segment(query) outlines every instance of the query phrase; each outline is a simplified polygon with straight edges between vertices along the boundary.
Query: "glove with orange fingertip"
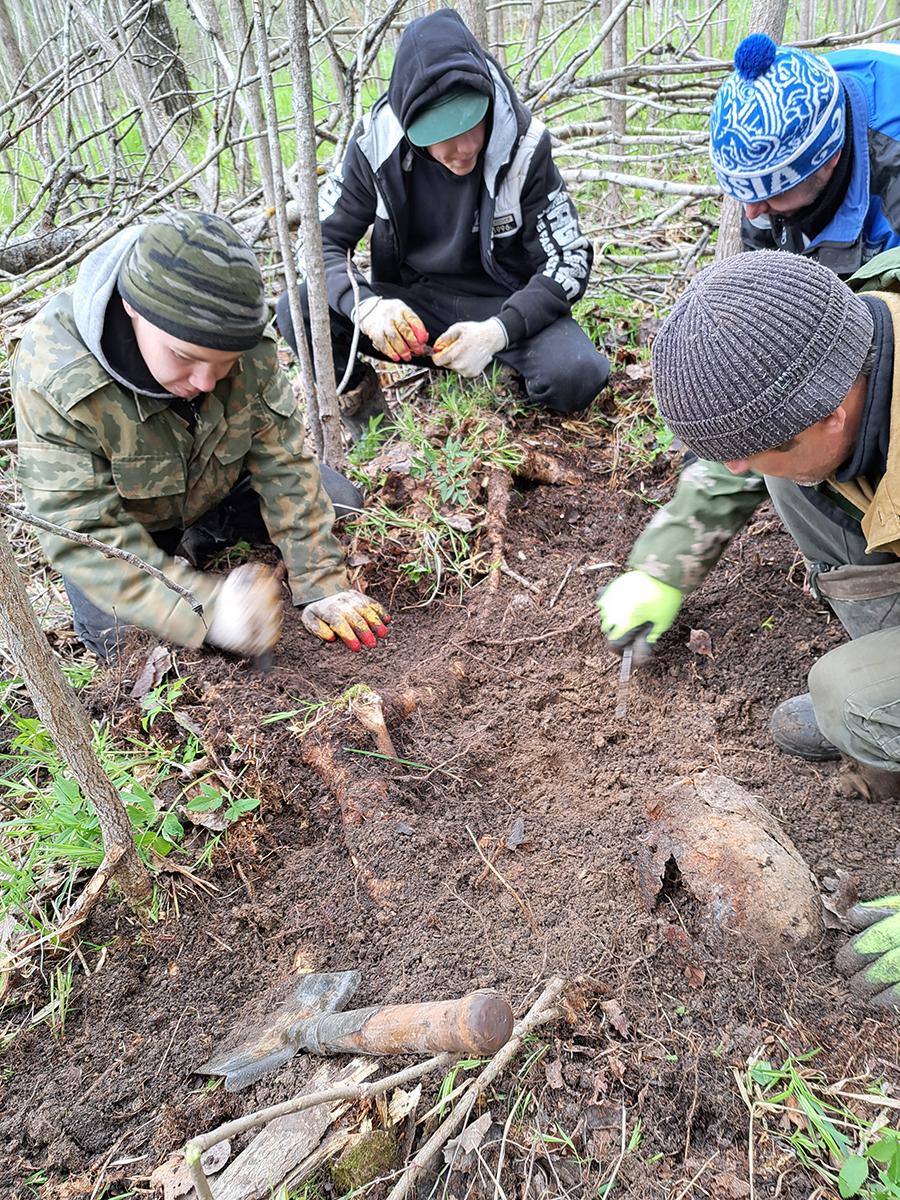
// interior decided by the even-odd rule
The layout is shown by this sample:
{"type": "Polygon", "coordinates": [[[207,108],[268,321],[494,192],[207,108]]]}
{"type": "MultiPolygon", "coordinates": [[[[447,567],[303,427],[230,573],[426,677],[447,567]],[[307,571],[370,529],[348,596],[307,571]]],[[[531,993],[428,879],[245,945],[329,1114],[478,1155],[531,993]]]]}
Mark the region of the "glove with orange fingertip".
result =
{"type": "Polygon", "coordinates": [[[361,302],[354,310],[354,319],[358,322],[360,331],[371,341],[377,351],[393,361],[408,361],[413,357],[425,354],[428,340],[428,333],[420,317],[401,300],[372,296],[361,302]]]}
{"type": "Polygon", "coordinates": [[[333,641],[339,637],[351,651],[358,652],[364,647],[373,648],[377,643],[377,639],[387,636],[390,617],[381,605],[359,591],[347,590],[308,604],[302,609],[301,618],[305,628],[314,635],[325,641],[333,641]]]}

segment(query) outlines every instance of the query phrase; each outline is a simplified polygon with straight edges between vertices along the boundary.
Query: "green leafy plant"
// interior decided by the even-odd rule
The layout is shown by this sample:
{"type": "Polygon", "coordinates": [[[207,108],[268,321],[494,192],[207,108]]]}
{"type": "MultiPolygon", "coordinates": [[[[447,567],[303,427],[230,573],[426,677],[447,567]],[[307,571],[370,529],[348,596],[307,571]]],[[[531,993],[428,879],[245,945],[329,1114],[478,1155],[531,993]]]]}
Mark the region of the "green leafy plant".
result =
{"type": "MultiPolygon", "coordinates": [[[[461,594],[480,575],[485,563],[478,541],[484,518],[484,482],[490,469],[514,470],[521,460],[523,452],[511,442],[507,428],[487,410],[497,406],[490,385],[463,381],[451,373],[436,378],[428,422],[409,404],[401,405],[395,414],[388,440],[408,448],[408,473],[417,485],[408,499],[386,503],[371,502],[350,527],[359,544],[384,551],[395,560],[395,569],[408,584],[424,589],[423,606],[453,588],[461,594]]],[[[371,461],[374,441],[352,451],[356,463],[371,461]]],[[[370,472],[366,479],[377,487],[380,481],[370,472]]]]}
{"type": "Polygon", "coordinates": [[[74,965],[70,961],[68,965],[59,967],[52,971],[49,978],[49,995],[47,1003],[31,1017],[31,1024],[35,1025],[47,1022],[56,1037],[60,1038],[64,1036],[66,1019],[69,1008],[73,983],[74,965]]]}
{"type": "Polygon", "coordinates": [[[850,1197],[864,1194],[864,1188],[876,1200],[881,1200],[900,1195],[900,1136],[896,1130],[885,1129],[877,1141],[867,1146],[861,1154],[851,1154],[844,1160],[838,1175],[838,1188],[842,1197],[850,1197]],[[871,1177],[873,1187],[867,1189],[871,1177]]]}
{"type": "Polygon", "coordinates": [[[221,812],[224,819],[230,823],[245,814],[257,810],[260,802],[258,798],[251,796],[232,798],[228,792],[206,783],[201,783],[197,793],[184,807],[186,811],[192,813],[221,812]]]}
{"type": "MultiPolygon", "coordinates": [[[[5,736],[0,796],[5,809],[0,846],[0,917],[13,913],[17,923],[44,935],[52,931],[59,909],[72,899],[79,872],[98,868],[104,856],[98,820],[40,722],[18,707],[19,692],[7,688],[0,703],[0,720],[5,736]]],[[[155,856],[167,856],[182,849],[187,831],[177,812],[182,804],[200,801],[198,811],[220,811],[228,823],[258,807],[259,801],[232,785],[226,790],[211,773],[185,779],[184,767],[194,763],[203,750],[194,733],[173,744],[150,732],[162,713],[171,713],[186,682],[182,678],[161,685],[144,698],[141,726],[150,736],[120,740],[105,722],[94,723],[94,747],[100,763],[121,797],[133,829],[138,856],[151,867],[155,856]]]]}
{"type": "Polygon", "coordinates": [[[217,571],[226,571],[247,561],[253,549],[251,543],[243,539],[239,539],[231,545],[226,547],[213,557],[209,563],[209,569],[217,571]]]}
{"type": "Polygon", "coordinates": [[[672,431],[660,421],[651,421],[639,415],[629,421],[618,423],[618,440],[624,448],[627,456],[635,465],[651,465],[659,458],[669,453],[674,437],[672,431]]]}
{"type": "Polygon", "coordinates": [[[887,1124],[888,1115],[897,1105],[864,1081],[851,1091],[846,1080],[839,1086],[830,1085],[823,1074],[809,1065],[820,1052],[816,1049],[800,1055],[788,1055],[778,1066],[767,1059],[752,1057],[745,1071],[734,1074],[751,1117],[751,1150],[754,1142],[754,1126],[764,1126],[769,1137],[785,1143],[800,1164],[845,1198],[858,1196],[870,1200],[900,1200],[900,1133],[887,1124]]]}
{"type": "Polygon", "coordinates": [[[452,1097],[461,1085],[460,1080],[461,1072],[477,1070],[483,1065],[484,1059],[460,1059],[450,1068],[442,1078],[435,1107],[437,1112],[438,1118],[442,1120],[452,1107],[452,1097]]]}
{"type": "Polygon", "coordinates": [[[458,507],[465,506],[469,500],[469,480],[476,462],[476,458],[471,447],[466,447],[453,436],[449,436],[439,449],[426,443],[411,460],[410,472],[414,478],[431,479],[442,504],[458,507]]]}
{"type": "Polygon", "coordinates": [[[184,688],[186,681],[184,677],[177,677],[170,681],[164,681],[145,695],[140,702],[144,714],[141,719],[141,726],[145,731],[149,730],[161,714],[171,714],[184,688]]]}
{"type": "Polygon", "coordinates": [[[360,437],[347,452],[347,459],[351,467],[359,467],[369,462],[376,457],[378,453],[390,436],[390,429],[384,427],[384,414],[379,413],[370,418],[367,426],[360,437]]]}

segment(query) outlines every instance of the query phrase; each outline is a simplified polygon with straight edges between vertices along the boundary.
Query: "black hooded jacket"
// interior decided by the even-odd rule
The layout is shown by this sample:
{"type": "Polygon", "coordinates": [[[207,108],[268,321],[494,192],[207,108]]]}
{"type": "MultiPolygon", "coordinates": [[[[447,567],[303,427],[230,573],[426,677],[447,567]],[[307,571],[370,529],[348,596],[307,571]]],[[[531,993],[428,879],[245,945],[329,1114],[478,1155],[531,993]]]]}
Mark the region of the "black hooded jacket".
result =
{"type": "MultiPolygon", "coordinates": [[[[371,282],[402,283],[401,268],[407,256],[409,220],[408,184],[417,153],[402,133],[426,107],[453,87],[464,85],[490,97],[490,131],[482,156],[478,227],[482,268],[500,292],[509,294],[498,315],[512,344],[532,336],[570,310],[572,303],[584,293],[592,262],[592,247],[581,232],[573,204],[551,156],[550,139],[545,127],[517,100],[511,84],[495,60],[481,48],[457,13],[445,8],[409,23],[400,40],[388,90],[355,128],[344,157],[321,189],[320,208],[329,305],[350,318],[355,303],[345,260],[371,225],[371,282]]],[[[375,293],[357,272],[361,300],[375,293]]]]}

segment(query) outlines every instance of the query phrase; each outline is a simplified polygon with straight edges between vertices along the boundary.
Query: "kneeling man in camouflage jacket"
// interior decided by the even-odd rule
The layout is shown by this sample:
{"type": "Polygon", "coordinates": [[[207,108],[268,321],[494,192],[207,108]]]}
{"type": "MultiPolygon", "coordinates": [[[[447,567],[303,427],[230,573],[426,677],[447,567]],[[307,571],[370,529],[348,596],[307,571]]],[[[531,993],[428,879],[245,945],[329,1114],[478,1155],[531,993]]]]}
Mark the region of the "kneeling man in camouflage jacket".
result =
{"type": "Polygon", "coordinates": [[[335,472],[320,466],[304,445],[302,416],[276,356],[259,266],[252,251],[226,220],[205,213],[178,213],[123,231],[85,259],[74,286],[55,295],[14,341],[11,371],[19,451],[18,476],[27,508],[35,515],[138,556],[192,593],[203,606],[202,616],[165,584],[121,558],[104,558],[97,550],[48,532],[39,536],[48,559],[63,577],[81,640],[104,659],[114,654],[123,627],[138,626],[183,646],[210,644],[249,656],[267,655],[281,631],[281,586],[272,570],[249,563],[224,576],[199,569],[212,552],[237,540],[274,543],[282,555],[292,596],[307,629],[327,641],[340,637],[353,649],[375,645],[387,618],[378,604],[348,588],[340,547],[331,531],[336,514],[359,503],[357,490],[335,472]]]}

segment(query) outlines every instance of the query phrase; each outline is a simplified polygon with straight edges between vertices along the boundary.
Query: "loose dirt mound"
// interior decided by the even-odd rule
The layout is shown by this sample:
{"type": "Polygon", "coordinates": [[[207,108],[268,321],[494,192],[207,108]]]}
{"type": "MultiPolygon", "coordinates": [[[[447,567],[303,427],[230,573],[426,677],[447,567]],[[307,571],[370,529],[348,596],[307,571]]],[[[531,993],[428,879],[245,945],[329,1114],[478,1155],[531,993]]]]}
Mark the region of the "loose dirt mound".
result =
{"type": "MultiPolygon", "coordinates": [[[[525,578],[547,580],[542,601],[506,576],[489,609],[476,587],[462,603],[407,607],[397,591],[390,640],[368,655],[312,644],[293,612],[269,676],[202,652],[179,656],[190,687],[182,702],[206,735],[257,773],[262,803],[258,820],[242,821],[216,850],[209,891],[177,878],[164,920],[141,928],[111,902],[92,920],[86,938],[108,948],[99,970],[79,983],[63,1041],[53,1042],[42,1026],[18,1037],[6,1055],[0,1133],[4,1195],[25,1195],[21,1180],[40,1170],[52,1181],[40,1196],[90,1196],[102,1166],[116,1196],[132,1181],[140,1195],[154,1166],[191,1136],[233,1115],[291,1096],[312,1071],[302,1058],[238,1096],[211,1090],[191,1071],[233,1027],[234,1014],[264,1005],[267,990],[280,991],[297,960],[322,969],[361,968],[360,1003],[427,999],[487,986],[501,988],[521,1013],[550,972],[587,976],[572,1021],[545,1036],[550,1048],[518,1082],[534,1090],[545,1125],[573,1140],[543,1142],[537,1166],[553,1194],[587,1195],[618,1159],[621,1105],[642,1134],[617,1175],[624,1195],[674,1196],[709,1159],[708,1193],[743,1196],[709,1180],[746,1178],[746,1115],[731,1074],[757,1045],[778,1037],[795,1050],[824,1046],[823,1066],[835,1072],[894,1067],[895,1022],[880,1023],[850,1005],[832,968],[833,934],[789,962],[759,970],[734,947],[715,955],[697,935],[689,896],[671,879],[650,913],[640,903],[635,867],[648,799],[682,776],[711,768],[745,786],[773,812],[819,879],[842,869],[857,875],[866,894],[898,888],[894,808],[831,795],[832,767],[805,766],[778,754],[767,739],[766,716],[777,702],[803,688],[806,669],[840,635],[789,573],[795,550],[768,510],[728,553],[648,667],[633,675],[625,719],[615,719],[617,662],[603,642],[593,607],[594,591],[615,569],[570,574],[553,608],[547,603],[570,566],[624,560],[633,537],[672,482],[660,473],[615,486],[584,449],[582,485],[523,485],[511,503],[505,557],[525,578]],[[296,707],[296,697],[330,699],[360,681],[389,697],[414,688],[421,701],[407,720],[389,722],[399,757],[424,767],[396,767],[345,750],[374,748],[366,732],[338,716],[329,727],[340,763],[358,781],[370,780],[382,816],[349,825],[286,724],[262,725],[264,715],[296,707]],[[687,648],[691,628],[709,633],[711,655],[687,648]]],[[[503,1183],[510,1197],[521,1194],[526,1146],[508,1150],[503,1183]]],[[[93,694],[99,712],[120,692],[121,675],[93,694]]],[[[757,1168],[757,1188],[780,1174],[774,1151],[757,1168]]],[[[809,1195],[809,1182],[787,1180],[780,1195],[809,1195]]],[[[493,1185],[472,1177],[467,1195],[493,1195],[493,1185]]]]}

